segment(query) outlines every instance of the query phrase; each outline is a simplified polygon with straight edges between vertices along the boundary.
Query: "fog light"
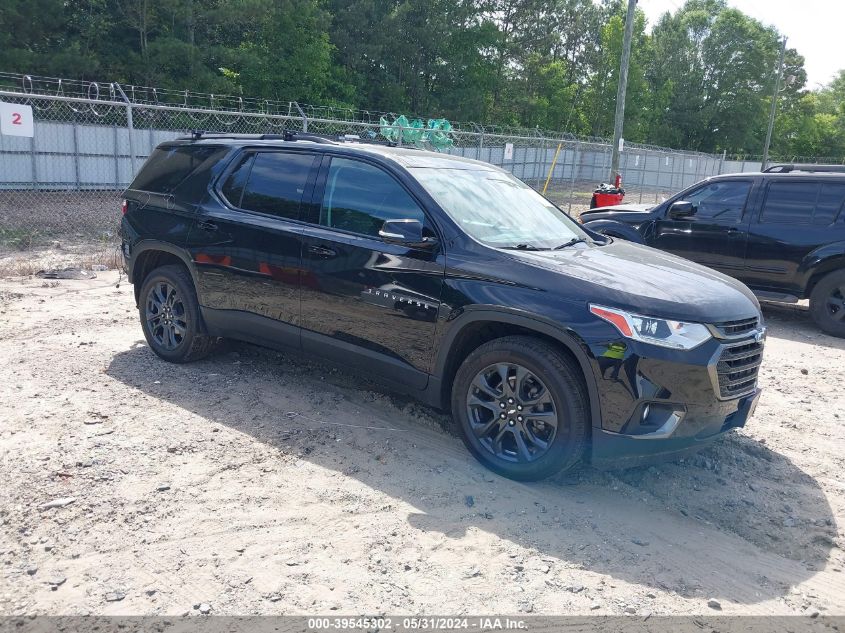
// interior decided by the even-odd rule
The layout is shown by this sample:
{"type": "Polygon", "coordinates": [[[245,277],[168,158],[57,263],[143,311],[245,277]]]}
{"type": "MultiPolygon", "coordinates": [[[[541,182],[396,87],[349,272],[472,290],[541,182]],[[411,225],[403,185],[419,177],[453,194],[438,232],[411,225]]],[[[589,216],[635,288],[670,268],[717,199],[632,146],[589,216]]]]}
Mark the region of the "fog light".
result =
{"type": "Polygon", "coordinates": [[[632,438],[648,439],[665,438],[671,436],[685,415],[686,411],[683,405],[652,403],[643,403],[640,415],[632,417],[630,421],[622,432],[632,438]]]}

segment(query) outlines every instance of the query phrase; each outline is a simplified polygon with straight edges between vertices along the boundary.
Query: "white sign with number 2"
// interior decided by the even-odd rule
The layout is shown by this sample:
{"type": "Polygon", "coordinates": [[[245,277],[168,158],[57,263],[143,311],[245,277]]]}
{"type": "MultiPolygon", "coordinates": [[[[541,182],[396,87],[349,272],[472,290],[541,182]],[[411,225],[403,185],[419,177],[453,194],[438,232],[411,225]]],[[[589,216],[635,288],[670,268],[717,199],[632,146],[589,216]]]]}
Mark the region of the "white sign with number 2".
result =
{"type": "Polygon", "coordinates": [[[27,105],[0,102],[0,134],[6,135],[32,137],[34,136],[34,125],[32,107],[27,105]]]}

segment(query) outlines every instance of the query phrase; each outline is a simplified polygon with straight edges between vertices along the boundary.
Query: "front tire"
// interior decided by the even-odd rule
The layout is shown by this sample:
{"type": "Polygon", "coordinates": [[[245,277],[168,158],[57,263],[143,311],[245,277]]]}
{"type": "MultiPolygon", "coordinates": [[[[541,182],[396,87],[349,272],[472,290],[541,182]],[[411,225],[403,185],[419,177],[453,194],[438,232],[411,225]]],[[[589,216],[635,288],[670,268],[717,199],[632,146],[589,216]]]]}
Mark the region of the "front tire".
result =
{"type": "Polygon", "coordinates": [[[523,481],[535,481],[571,468],[580,460],[586,448],[590,421],[587,395],[580,369],[571,359],[552,346],[536,338],[525,336],[510,336],[491,341],[479,347],[467,357],[457,372],[453,386],[451,404],[453,417],[470,452],[487,467],[505,477],[523,481]]]}
{"type": "Polygon", "coordinates": [[[828,274],[817,283],[810,296],[810,314],[814,321],[821,330],[834,336],[845,338],[845,270],[839,270],[828,274]]]}
{"type": "Polygon", "coordinates": [[[143,332],[149,346],[159,357],[170,362],[183,363],[200,359],[208,355],[216,345],[218,338],[205,335],[202,331],[198,302],[192,281],[186,269],[176,265],[167,265],[155,269],[147,276],[142,285],[139,297],[139,311],[143,332]]]}

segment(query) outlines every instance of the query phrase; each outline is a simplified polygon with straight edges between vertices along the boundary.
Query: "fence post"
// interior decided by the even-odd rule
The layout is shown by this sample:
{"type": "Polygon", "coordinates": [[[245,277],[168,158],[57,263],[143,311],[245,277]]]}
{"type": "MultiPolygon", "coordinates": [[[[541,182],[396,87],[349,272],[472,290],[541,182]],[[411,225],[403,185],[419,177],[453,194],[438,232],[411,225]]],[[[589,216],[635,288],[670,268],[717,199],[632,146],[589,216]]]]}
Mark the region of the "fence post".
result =
{"type": "Polygon", "coordinates": [[[478,160],[482,160],[483,143],[483,130],[479,135],[477,152],[477,158],[478,160]]]}
{"type": "Polygon", "coordinates": [[[130,181],[133,179],[136,173],[136,158],[134,148],[134,130],[132,104],[127,104],[127,121],[129,144],[130,162],[131,170],[130,181]]]}
{"type": "Polygon", "coordinates": [[[645,174],[647,163],[647,156],[648,158],[647,150],[643,150],[643,163],[641,167],[641,173],[639,199],[639,203],[642,203],[643,196],[643,192],[645,181],[645,174]]]}
{"type": "Polygon", "coordinates": [[[35,189],[39,182],[37,174],[37,162],[36,157],[35,136],[30,137],[31,163],[33,184],[33,189],[35,189]]]}
{"type": "Polygon", "coordinates": [[[298,103],[294,101],[293,103],[298,111],[302,119],[302,132],[307,134],[308,130],[308,121],[307,116],[298,103]]]}
{"type": "Polygon", "coordinates": [[[677,160],[676,162],[677,154],[672,152],[672,169],[670,179],[670,191],[678,190],[682,189],[681,185],[676,187],[675,182],[676,172],[676,168],[677,160]]]}
{"type": "Polygon", "coordinates": [[[661,174],[661,165],[663,158],[660,152],[657,152],[657,169],[655,185],[655,195],[654,200],[657,204],[659,194],[661,190],[660,184],[661,174]]]}
{"type": "Polygon", "coordinates": [[[122,98],[126,104],[126,111],[128,134],[128,138],[131,172],[129,182],[134,178],[136,171],[136,159],[134,149],[134,130],[132,104],[126,95],[119,83],[115,83],[116,86],[122,98]]]}
{"type": "Polygon", "coordinates": [[[723,172],[724,165],[726,158],[726,150],[723,150],[723,152],[720,159],[718,175],[721,175],[723,172]]]}
{"type": "Polygon", "coordinates": [[[80,191],[80,166],[79,164],[80,160],[78,144],[78,125],[75,121],[73,124],[73,144],[74,158],[75,178],[76,190],[80,191]]]}
{"type": "Polygon", "coordinates": [[[576,167],[578,165],[580,157],[580,149],[581,145],[580,141],[576,141],[576,145],[574,150],[570,178],[570,187],[568,211],[571,215],[572,203],[574,195],[576,167]]]}
{"type": "Polygon", "coordinates": [[[544,171],[546,158],[546,140],[544,136],[541,145],[541,156],[537,156],[537,171],[536,188],[539,192],[540,188],[540,182],[544,171]]]}
{"type": "Polygon", "coordinates": [[[119,188],[120,182],[120,163],[119,140],[118,124],[116,120],[113,129],[114,157],[114,184],[116,189],[119,188]]]}

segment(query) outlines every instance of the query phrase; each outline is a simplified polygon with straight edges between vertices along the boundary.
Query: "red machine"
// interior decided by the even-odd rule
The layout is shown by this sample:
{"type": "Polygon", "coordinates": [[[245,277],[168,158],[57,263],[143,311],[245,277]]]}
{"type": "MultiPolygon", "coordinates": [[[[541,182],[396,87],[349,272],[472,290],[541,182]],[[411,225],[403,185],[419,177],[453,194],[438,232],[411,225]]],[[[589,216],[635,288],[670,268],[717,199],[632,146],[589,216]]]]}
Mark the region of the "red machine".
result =
{"type": "Polygon", "coordinates": [[[625,191],[622,187],[622,183],[621,174],[616,173],[614,184],[602,183],[594,192],[590,204],[591,209],[616,205],[621,203],[624,199],[625,191]]]}

